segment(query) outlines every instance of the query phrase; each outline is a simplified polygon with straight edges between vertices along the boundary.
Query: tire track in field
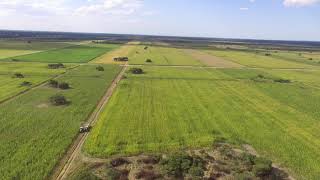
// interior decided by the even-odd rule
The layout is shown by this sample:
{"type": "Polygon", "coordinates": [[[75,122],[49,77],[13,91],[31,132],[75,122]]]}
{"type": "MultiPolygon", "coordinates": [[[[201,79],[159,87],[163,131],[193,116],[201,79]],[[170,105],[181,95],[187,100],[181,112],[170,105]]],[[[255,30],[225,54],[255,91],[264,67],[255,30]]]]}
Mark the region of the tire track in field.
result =
{"type": "MultiPolygon", "coordinates": [[[[75,161],[81,154],[81,149],[83,145],[89,134],[90,133],[82,133],[84,134],[79,134],[78,136],[74,142],[67,151],[65,155],[60,161],[54,170],[50,179],[62,180],[67,178],[67,176],[75,162],[75,161]]],[[[96,122],[100,113],[108,102],[121,79],[127,68],[127,66],[123,66],[122,70],[120,72],[114,80],[108,89],[105,94],[99,102],[96,108],[92,114],[90,116],[87,122],[88,125],[93,126],[96,122]]]]}
{"type": "Polygon", "coordinates": [[[66,74],[67,72],[74,69],[79,67],[80,66],[82,65],[77,65],[66,69],[66,71],[59,74],[55,75],[44,81],[39,83],[36,85],[32,87],[19,92],[20,93],[18,93],[14,95],[9,97],[2,100],[0,100],[0,105],[3,104],[10,102],[15,99],[33,90],[40,88],[44,86],[51,80],[59,78],[66,74]]]}

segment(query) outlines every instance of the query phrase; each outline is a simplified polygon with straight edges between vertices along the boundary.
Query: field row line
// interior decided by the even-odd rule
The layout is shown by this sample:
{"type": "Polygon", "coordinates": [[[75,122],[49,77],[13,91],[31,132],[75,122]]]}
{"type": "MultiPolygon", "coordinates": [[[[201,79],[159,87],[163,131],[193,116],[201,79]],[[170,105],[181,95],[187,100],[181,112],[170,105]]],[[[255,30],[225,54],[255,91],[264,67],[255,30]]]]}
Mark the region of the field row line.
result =
{"type": "Polygon", "coordinates": [[[253,67],[223,67],[205,66],[201,66],[183,65],[154,65],[136,64],[132,64],[128,65],[121,65],[119,66],[136,67],[162,67],[167,68],[165,67],[174,68],[188,68],[205,69],[241,69],[258,70],[264,69],[271,70],[290,70],[303,71],[307,70],[312,71],[316,71],[320,70],[320,69],[310,68],[271,68],[253,67]]]}

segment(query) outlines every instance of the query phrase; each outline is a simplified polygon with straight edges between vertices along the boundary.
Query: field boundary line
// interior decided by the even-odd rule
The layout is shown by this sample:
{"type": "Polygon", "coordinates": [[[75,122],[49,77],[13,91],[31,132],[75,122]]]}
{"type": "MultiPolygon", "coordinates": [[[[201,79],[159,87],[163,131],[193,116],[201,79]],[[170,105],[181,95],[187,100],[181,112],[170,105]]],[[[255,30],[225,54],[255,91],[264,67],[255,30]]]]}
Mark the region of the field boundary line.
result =
{"type": "MultiPolygon", "coordinates": [[[[65,154],[58,163],[51,174],[51,179],[61,180],[66,179],[67,176],[69,171],[79,154],[80,156],[81,149],[83,145],[89,134],[90,133],[85,133],[83,134],[79,134],[66,152],[65,154]]],[[[115,78],[112,83],[106,91],[105,93],[98,103],[95,109],[91,114],[88,119],[87,124],[91,126],[95,124],[98,119],[98,117],[105,106],[108,102],[121,79],[127,68],[127,66],[121,66],[122,68],[121,70],[115,78]]]]}
{"type": "Polygon", "coordinates": [[[79,67],[81,65],[77,65],[72,67],[71,67],[67,69],[66,70],[66,71],[59,74],[55,75],[44,81],[39,83],[36,85],[30,88],[24,90],[10,97],[6,98],[2,100],[0,100],[0,105],[3,104],[7,103],[27,93],[31,91],[44,86],[45,84],[51,80],[58,78],[64,75],[69,71],[79,67]]]}

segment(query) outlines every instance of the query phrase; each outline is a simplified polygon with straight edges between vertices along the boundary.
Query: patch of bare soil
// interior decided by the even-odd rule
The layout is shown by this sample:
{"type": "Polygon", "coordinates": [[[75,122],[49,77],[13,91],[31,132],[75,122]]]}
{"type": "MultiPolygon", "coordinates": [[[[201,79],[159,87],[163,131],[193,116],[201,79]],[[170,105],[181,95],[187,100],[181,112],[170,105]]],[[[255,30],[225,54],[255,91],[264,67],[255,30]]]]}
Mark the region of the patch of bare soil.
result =
{"type": "Polygon", "coordinates": [[[44,103],[37,105],[37,108],[41,108],[40,109],[44,108],[48,108],[50,106],[48,104],[44,103]]]}
{"type": "Polygon", "coordinates": [[[188,54],[192,56],[192,57],[209,66],[212,66],[222,68],[239,68],[243,67],[242,65],[235,63],[231,61],[226,60],[222,58],[211,55],[200,51],[191,49],[186,49],[188,50],[183,50],[188,54]]]}
{"type": "Polygon", "coordinates": [[[292,179],[285,170],[282,169],[273,165],[271,161],[262,157],[258,157],[256,151],[251,147],[248,151],[247,148],[235,146],[224,143],[216,143],[212,148],[196,149],[170,153],[171,154],[151,155],[141,155],[129,157],[123,157],[113,158],[103,161],[96,159],[85,158],[83,165],[88,168],[76,168],[80,170],[72,173],[67,179],[75,179],[93,177],[97,179],[127,179],[131,180],[140,179],[148,180],[163,179],[196,179],[219,180],[232,179],[265,180],[273,179],[276,180],[287,180],[292,179]]]}

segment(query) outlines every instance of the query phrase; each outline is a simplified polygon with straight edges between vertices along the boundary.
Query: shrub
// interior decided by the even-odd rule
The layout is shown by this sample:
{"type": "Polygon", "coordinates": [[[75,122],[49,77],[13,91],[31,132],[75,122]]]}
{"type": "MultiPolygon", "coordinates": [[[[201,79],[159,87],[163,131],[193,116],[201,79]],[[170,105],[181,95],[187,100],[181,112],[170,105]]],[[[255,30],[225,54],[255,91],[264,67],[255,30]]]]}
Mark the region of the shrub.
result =
{"type": "Polygon", "coordinates": [[[203,168],[197,166],[193,166],[189,169],[188,173],[193,176],[202,177],[204,175],[204,171],[203,168]]]}
{"type": "Polygon", "coordinates": [[[64,68],[65,66],[61,63],[58,63],[54,64],[48,64],[48,68],[51,69],[55,69],[64,68]]]}
{"type": "Polygon", "coordinates": [[[265,53],[265,56],[271,56],[271,54],[269,53],[265,53]]]}
{"type": "Polygon", "coordinates": [[[66,98],[62,95],[55,95],[51,97],[50,96],[50,101],[52,105],[59,106],[68,104],[68,102],[66,98]]]}
{"type": "Polygon", "coordinates": [[[308,59],[312,61],[313,59],[314,58],[310,58],[308,59]]]}
{"type": "Polygon", "coordinates": [[[111,166],[115,167],[122,166],[120,165],[131,163],[129,161],[123,158],[116,158],[114,159],[110,162],[111,166]]]}
{"type": "Polygon", "coordinates": [[[146,61],[147,63],[151,63],[153,61],[151,59],[147,59],[146,61]]]}
{"type": "Polygon", "coordinates": [[[108,169],[106,175],[107,173],[107,178],[111,180],[126,179],[127,179],[127,177],[129,173],[129,171],[127,170],[119,170],[112,168],[110,169],[108,169]]]}
{"type": "Polygon", "coordinates": [[[171,156],[166,160],[167,161],[163,163],[166,171],[168,175],[172,175],[177,177],[181,177],[186,173],[188,172],[192,165],[192,157],[186,154],[178,154],[176,155],[171,156]]]}
{"type": "Polygon", "coordinates": [[[100,66],[99,66],[95,68],[97,69],[95,70],[100,71],[104,71],[104,67],[100,66]]]}
{"type": "Polygon", "coordinates": [[[61,89],[66,90],[64,89],[69,89],[70,87],[71,86],[67,83],[63,82],[61,83],[57,86],[61,89]]]}
{"type": "Polygon", "coordinates": [[[130,71],[132,74],[143,74],[144,73],[142,69],[140,68],[131,68],[130,71]]]}
{"type": "Polygon", "coordinates": [[[24,78],[24,75],[20,73],[16,73],[12,76],[15,78],[24,78]]]}
{"type": "Polygon", "coordinates": [[[260,74],[256,77],[261,78],[265,78],[265,76],[261,74],[260,74]]]}
{"type": "Polygon", "coordinates": [[[285,79],[275,79],[274,82],[283,83],[291,83],[291,80],[285,79]]]}
{"type": "Polygon", "coordinates": [[[56,88],[58,87],[58,81],[54,80],[49,80],[49,83],[48,81],[49,86],[56,88]]]}
{"type": "Polygon", "coordinates": [[[264,158],[258,157],[254,160],[254,162],[253,171],[256,176],[266,176],[270,174],[272,170],[272,161],[269,160],[264,158]]]}
{"type": "Polygon", "coordinates": [[[21,83],[21,86],[31,86],[33,84],[31,82],[25,81],[21,83]]]}

